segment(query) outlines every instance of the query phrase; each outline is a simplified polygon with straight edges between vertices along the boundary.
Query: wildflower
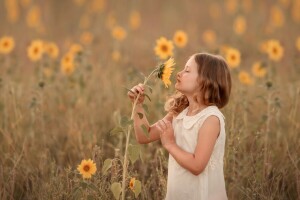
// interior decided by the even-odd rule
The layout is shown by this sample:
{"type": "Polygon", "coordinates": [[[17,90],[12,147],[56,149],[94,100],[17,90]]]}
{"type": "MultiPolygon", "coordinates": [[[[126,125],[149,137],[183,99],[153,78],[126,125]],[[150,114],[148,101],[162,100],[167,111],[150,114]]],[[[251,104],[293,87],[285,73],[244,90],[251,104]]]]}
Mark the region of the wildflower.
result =
{"type": "Polygon", "coordinates": [[[14,49],[15,43],[13,38],[9,36],[5,36],[1,38],[0,39],[0,54],[8,54],[14,49]]]}
{"type": "Polygon", "coordinates": [[[133,192],[134,190],[135,182],[135,178],[131,178],[129,183],[129,187],[133,192]]]}
{"type": "Polygon", "coordinates": [[[267,51],[269,58],[270,59],[276,61],[280,61],[283,56],[284,50],[279,41],[277,40],[269,40],[267,46],[267,51]]]}
{"type": "Polygon", "coordinates": [[[167,89],[169,85],[171,85],[170,77],[174,69],[173,66],[175,65],[174,60],[174,58],[171,58],[169,59],[164,63],[160,65],[158,71],[158,75],[156,76],[162,80],[165,85],[165,86],[167,89]]]}
{"type": "Polygon", "coordinates": [[[172,56],[173,54],[173,49],[174,47],[172,41],[168,40],[164,37],[159,38],[156,42],[156,47],[154,48],[155,54],[161,58],[161,59],[165,59],[169,56],[172,56]]]}
{"type": "Polygon", "coordinates": [[[241,35],[245,32],[247,27],[246,20],[243,16],[239,16],[235,19],[233,27],[235,33],[239,35],[241,35]]]}
{"type": "Polygon", "coordinates": [[[75,67],[74,61],[74,57],[72,53],[67,53],[61,60],[61,72],[66,75],[70,75],[74,71],[75,67]]]}
{"type": "Polygon", "coordinates": [[[246,71],[241,71],[238,76],[239,80],[242,84],[249,85],[253,85],[254,81],[246,71]]]}
{"type": "Polygon", "coordinates": [[[81,164],[79,165],[78,165],[77,169],[83,177],[84,178],[88,179],[91,178],[92,175],[95,174],[96,170],[97,170],[96,165],[93,161],[94,160],[89,159],[87,160],[82,160],[81,164]]]}
{"type": "Polygon", "coordinates": [[[135,29],[139,28],[141,20],[140,13],[136,11],[132,11],[134,12],[131,12],[129,20],[130,27],[134,30],[137,30],[135,29]]]}
{"type": "Polygon", "coordinates": [[[181,48],[185,46],[186,46],[188,39],[187,35],[184,31],[180,30],[179,30],[177,31],[176,31],[174,35],[173,40],[176,46],[177,46],[181,48]]]}
{"type": "Polygon", "coordinates": [[[260,62],[255,62],[252,67],[252,73],[257,77],[261,77],[261,78],[265,76],[267,72],[266,67],[260,62]]]}
{"type": "Polygon", "coordinates": [[[206,30],[205,30],[202,35],[202,38],[204,42],[208,45],[213,45],[215,43],[216,39],[216,35],[214,31],[210,29],[206,30]]]}
{"type": "Polygon", "coordinates": [[[120,26],[115,26],[112,31],[112,36],[116,39],[120,41],[124,40],[126,38],[127,34],[125,29],[120,26]]]}
{"type": "Polygon", "coordinates": [[[30,45],[27,49],[27,54],[30,59],[35,62],[36,61],[40,60],[42,58],[44,51],[44,45],[42,41],[40,40],[36,40],[32,41],[30,45]]]}
{"type": "Polygon", "coordinates": [[[92,33],[88,32],[84,32],[84,34],[83,32],[80,38],[81,43],[85,44],[83,45],[88,45],[92,43],[94,37],[92,33]]]}
{"type": "Polygon", "coordinates": [[[54,59],[58,57],[59,51],[59,50],[56,44],[52,42],[48,43],[46,43],[44,49],[45,47],[45,52],[52,58],[54,59]]]}
{"type": "Polygon", "coordinates": [[[228,63],[231,68],[235,68],[239,66],[241,59],[240,53],[237,49],[233,48],[228,48],[230,49],[226,50],[226,59],[228,63]]]}

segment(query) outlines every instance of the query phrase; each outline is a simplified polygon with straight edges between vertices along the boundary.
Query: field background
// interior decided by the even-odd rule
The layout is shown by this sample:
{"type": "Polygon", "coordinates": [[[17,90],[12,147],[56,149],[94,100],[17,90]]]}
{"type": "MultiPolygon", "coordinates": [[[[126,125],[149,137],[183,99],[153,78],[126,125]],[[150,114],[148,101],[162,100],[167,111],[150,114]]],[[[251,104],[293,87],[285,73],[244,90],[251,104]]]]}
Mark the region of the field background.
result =
{"type": "MultiPolygon", "coordinates": [[[[156,40],[163,36],[172,41],[175,32],[181,30],[186,33],[188,40],[186,45],[181,48],[175,45],[173,55],[177,64],[171,79],[174,84],[176,72],[183,68],[190,55],[199,52],[217,53],[225,56],[224,49],[231,47],[237,49],[241,54],[239,66],[232,69],[233,86],[230,102],[222,111],[226,118],[226,147],[224,159],[224,172],[227,192],[229,199],[300,199],[299,147],[300,141],[300,108],[299,104],[300,86],[300,0],[257,0],[195,1],[166,0],[162,1],[74,0],[57,1],[43,0],[0,0],[0,37],[9,36],[13,38],[15,44],[12,52],[0,54],[0,199],[113,199],[111,184],[122,180],[122,163],[126,139],[125,133],[109,134],[124,116],[130,117],[131,107],[125,87],[130,88],[143,81],[143,74],[148,75],[161,60],[154,52],[156,40]],[[52,59],[44,53],[43,57],[34,62],[28,54],[28,48],[31,42],[38,39],[47,42],[53,42],[59,50],[58,55],[52,59]],[[82,50],[76,55],[74,71],[68,74],[62,72],[61,67],[63,59],[73,44],[79,44],[82,50]],[[89,180],[83,180],[76,168],[82,160],[92,158],[97,165],[97,173],[89,180]],[[263,49],[264,42],[272,39],[279,41],[283,50],[283,57],[277,61],[270,59],[263,49]],[[252,71],[253,64],[259,61],[264,63],[267,74],[263,77],[257,77],[252,71]],[[127,34],[123,40],[111,33],[116,26],[122,27],[127,34]],[[236,29],[237,18],[242,16],[246,23],[241,30],[236,29]],[[245,83],[239,76],[242,71],[249,75],[252,84],[245,83]],[[106,159],[112,159],[112,167],[104,171],[103,164],[106,159]]],[[[140,159],[129,165],[126,185],[132,176],[141,181],[142,187],[138,197],[126,186],[126,199],[163,199],[166,191],[168,155],[159,142],[140,146],[140,159]]],[[[150,101],[146,100],[149,110],[148,120],[152,123],[164,116],[164,103],[168,96],[174,93],[173,83],[167,90],[161,82],[154,79],[150,82],[153,89],[150,101]]],[[[137,145],[132,133],[130,140],[130,144],[137,145]]]]}

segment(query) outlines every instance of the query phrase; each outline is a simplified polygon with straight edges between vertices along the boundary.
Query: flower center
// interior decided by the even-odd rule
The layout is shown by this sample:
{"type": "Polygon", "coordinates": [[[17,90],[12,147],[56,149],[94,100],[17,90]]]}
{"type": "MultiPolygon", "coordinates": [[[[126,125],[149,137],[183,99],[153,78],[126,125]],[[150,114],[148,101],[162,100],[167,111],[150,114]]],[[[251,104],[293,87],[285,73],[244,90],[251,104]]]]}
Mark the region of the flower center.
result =
{"type": "Polygon", "coordinates": [[[161,48],[161,50],[165,52],[169,50],[168,49],[167,45],[162,45],[161,48]]]}
{"type": "Polygon", "coordinates": [[[91,168],[87,165],[85,165],[83,169],[84,169],[84,171],[88,172],[90,169],[91,168]]]}

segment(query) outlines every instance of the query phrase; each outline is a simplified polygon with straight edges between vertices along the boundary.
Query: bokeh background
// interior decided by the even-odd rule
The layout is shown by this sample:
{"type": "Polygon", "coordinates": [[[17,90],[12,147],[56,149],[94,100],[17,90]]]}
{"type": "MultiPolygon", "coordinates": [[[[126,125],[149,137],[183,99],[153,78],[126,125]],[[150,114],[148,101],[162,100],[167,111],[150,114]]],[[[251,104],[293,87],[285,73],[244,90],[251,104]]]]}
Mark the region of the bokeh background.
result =
{"type": "MultiPolygon", "coordinates": [[[[115,199],[111,183],[122,182],[122,165],[126,143],[126,134],[117,127],[125,128],[132,109],[126,90],[141,82],[160,63],[170,56],[175,58],[176,68],[171,78],[172,84],[177,71],[182,69],[190,56],[198,51],[222,55],[227,61],[231,70],[233,85],[230,102],[222,111],[226,118],[226,143],[224,161],[224,172],[228,199],[300,199],[299,147],[300,141],[299,133],[300,57],[300,0],[213,0],[190,1],[170,0],[159,1],[79,0],[0,0],[0,199],[115,199]],[[89,179],[83,179],[77,169],[82,160],[90,158],[95,162],[98,171],[89,179]]],[[[126,199],[163,199],[166,192],[168,155],[159,142],[139,146],[131,133],[130,161],[126,178],[126,199]],[[140,193],[129,187],[134,179],[141,181],[140,193]]],[[[157,78],[150,81],[153,92],[148,91],[151,101],[145,99],[149,110],[148,119],[152,124],[165,115],[164,104],[168,97],[175,92],[173,84],[167,89],[157,78]]]]}

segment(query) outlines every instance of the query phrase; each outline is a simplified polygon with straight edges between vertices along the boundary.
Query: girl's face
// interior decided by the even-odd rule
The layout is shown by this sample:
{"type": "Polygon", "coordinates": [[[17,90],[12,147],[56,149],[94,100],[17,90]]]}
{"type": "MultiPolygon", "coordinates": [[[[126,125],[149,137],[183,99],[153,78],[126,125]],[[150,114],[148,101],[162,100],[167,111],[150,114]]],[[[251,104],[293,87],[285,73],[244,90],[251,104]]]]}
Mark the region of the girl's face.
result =
{"type": "Polygon", "coordinates": [[[198,80],[198,69],[197,64],[195,61],[194,56],[192,56],[187,62],[184,69],[181,71],[177,73],[177,81],[175,85],[175,89],[186,95],[191,95],[198,91],[199,85],[197,78],[198,80]]]}

